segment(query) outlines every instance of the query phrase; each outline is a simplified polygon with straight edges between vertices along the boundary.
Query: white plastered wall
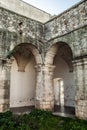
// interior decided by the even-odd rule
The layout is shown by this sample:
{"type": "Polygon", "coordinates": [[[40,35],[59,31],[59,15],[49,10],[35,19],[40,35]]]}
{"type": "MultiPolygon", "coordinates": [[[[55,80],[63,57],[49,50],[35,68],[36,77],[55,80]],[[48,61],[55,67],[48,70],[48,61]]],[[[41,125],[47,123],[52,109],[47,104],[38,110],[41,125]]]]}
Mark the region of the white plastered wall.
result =
{"type": "MultiPolygon", "coordinates": [[[[65,106],[69,106],[74,107],[75,105],[75,92],[76,88],[75,90],[74,79],[73,72],[69,72],[69,70],[68,66],[65,61],[61,58],[57,56],[55,60],[54,64],[56,67],[54,73],[54,87],[56,87],[57,84],[56,83],[57,79],[60,78],[63,80],[64,84],[64,104],[65,106]]],[[[54,88],[55,92],[54,93],[55,95],[56,105],[60,105],[59,104],[58,102],[60,102],[56,100],[58,99],[59,101],[58,97],[59,99],[59,94],[56,92],[60,92],[59,91],[58,87],[57,90],[55,90],[56,88],[54,88]]]]}
{"type": "Polygon", "coordinates": [[[12,64],[11,72],[11,76],[10,91],[10,105],[11,109],[13,107],[18,107],[31,106],[35,105],[34,101],[35,95],[35,90],[36,74],[35,70],[34,66],[35,68],[35,62],[33,57],[31,61],[30,60],[25,69],[25,72],[18,72],[18,69],[16,61],[14,60],[12,64]]]}

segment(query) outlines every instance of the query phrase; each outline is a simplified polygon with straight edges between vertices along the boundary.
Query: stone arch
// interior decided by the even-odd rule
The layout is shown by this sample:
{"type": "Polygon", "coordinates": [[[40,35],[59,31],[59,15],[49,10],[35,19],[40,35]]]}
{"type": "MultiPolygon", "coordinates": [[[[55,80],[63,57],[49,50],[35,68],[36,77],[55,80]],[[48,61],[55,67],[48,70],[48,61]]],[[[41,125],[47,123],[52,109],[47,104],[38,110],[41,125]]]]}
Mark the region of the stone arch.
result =
{"type": "Polygon", "coordinates": [[[18,111],[20,112],[23,108],[23,111],[29,111],[29,108],[34,107],[35,107],[35,101],[37,81],[37,75],[36,71],[35,66],[39,64],[39,65],[43,63],[42,62],[41,56],[39,52],[35,46],[31,44],[26,43],[22,43],[18,45],[13,49],[13,50],[11,54],[13,58],[12,59],[11,75],[10,90],[10,107],[14,112],[15,108],[17,112],[18,111]],[[19,108],[20,106],[20,110],[19,108]]]}
{"type": "Polygon", "coordinates": [[[20,44],[19,44],[16,46],[14,48],[11,52],[11,55],[14,56],[15,60],[16,59],[19,69],[19,71],[24,71],[25,67],[27,64],[30,57],[32,57],[32,54],[34,56],[36,64],[42,64],[42,59],[40,54],[38,50],[34,45],[27,43],[22,43],[20,44]],[[24,60],[24,61],[22,64],[21,61],[24,60]]]}
{"type": "Polygon", "coordinates": [[[54,44],[51,46],[50,47],[46,54],[45,59],[45,64],[53,64],[54,58],[56,56],[57,52],[61,55],[64,60],[65,60],[69,67],[69,71],[73,71],[73,67],[72,63],[73,57],[73,53],[71,48],[67,43],[63,42],[59,41],[61,42],[58,42],[54,44]]]}
{"type": "MultiPolygon", "coordinates": [[[[72,64],[73,58],[73,53],[71,48],[67,43],[63,42],[58,42],[54,44],[50,47],[45,56],[45,65],[48,66],[46,65],[50,66],[48,65],[52,66],[56,66],[55,67],[53,74],[53,77],[52,75],[51,79],[53,83],[50,85],[53,85],[53,89],[54,88],[56,84],[58,87],[57,81],[60,84],[64,85],[64,95],[65,93],[64,97],[63,95],[65,104],[68,107],[70,107],[70,113],[72,110],[74,115],[75,111],[75,88],[74,81],[73,66],[73,62],[72,64]],[[71,94],[73,91],[73,95],[72,96],[68,94],[69,93],[71,94]],[[71,111],[71,107],[73,107],[72,109],[71,111]],[[72,99],[74,101],[71,101],[72,99]],[[70,103],[71,102],[71,105],[70,103]]],[[[54,104],[55,106],[55,94],[53,90],[54,96],[54,104]]],[[[57,88],[55,92],[59,91],[58,90],[57,88]]],[[[56,98],[57,100],[58,98],[58,97],[56,98]]],[[[61,101],[57,102],[59,103],[61,101]]],[[[57,110],[59,110],[58,107],[57,110]]],[[[64,109],[63,113],[65,111],[64,109]]],[[[59,96],[58,94],[57,96],[59,96]]],[[[60,104],[56,104],[58,105],[60,104]]],[[[50,72],[49,73],[50,75],[50,72]]]]}

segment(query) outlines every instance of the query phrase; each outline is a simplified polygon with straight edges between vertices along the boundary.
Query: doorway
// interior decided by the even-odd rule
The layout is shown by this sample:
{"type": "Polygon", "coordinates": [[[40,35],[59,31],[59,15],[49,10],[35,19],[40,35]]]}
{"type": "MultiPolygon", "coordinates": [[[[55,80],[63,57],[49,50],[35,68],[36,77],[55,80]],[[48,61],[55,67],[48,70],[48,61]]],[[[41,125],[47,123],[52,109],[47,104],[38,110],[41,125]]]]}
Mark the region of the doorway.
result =
{"type": "Polygon", "coordinates": [[[64,84],[63,79],[59,78],[55,78],[57,79],[54,79],[54,101],[56,106],[60,106],[60,109],[61,113],[64,113],[64,84]]]}

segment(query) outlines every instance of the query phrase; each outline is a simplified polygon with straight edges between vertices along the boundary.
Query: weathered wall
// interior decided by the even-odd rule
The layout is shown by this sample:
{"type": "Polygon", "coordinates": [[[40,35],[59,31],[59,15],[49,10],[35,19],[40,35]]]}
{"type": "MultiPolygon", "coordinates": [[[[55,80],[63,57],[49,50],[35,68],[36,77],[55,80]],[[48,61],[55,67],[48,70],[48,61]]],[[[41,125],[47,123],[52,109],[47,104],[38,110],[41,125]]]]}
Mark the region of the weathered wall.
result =
{"type": "Polygon", "coordinates": [[[41,41],[43,38],[43,28],[42,24],[38,22],[22,16],[16,14],[12,12],[6,10],[2,8],[0,8],[0,57],[5,57],[9,52],[11,50],[18,44],[23,43],[31,43],[36,46],[39,50],[40,52],[41,50],[41,49],[43,45],[41,41]]]}
{"type": "Polygon", "coordinates": [[[25,69],[25,72],[20,72],[18,71],[18,67],[16,61],[14,60],[12,64],[11,73],[10,89],[10,106],[11,108],[16,107],[21,107],[30,106],[34,106],[35,104],[35,96],[36,86],[35,88],[36,84],[36,80],[35,67],[35,63],[34,58],[30,60],[27,65],[25,69]]]}
{"type": "Polygon", "coordinates": [[[75,6],[74,6],[68,10],[67,10],[54,18],[55,19],[52,19],[46,23],[45,22],[45,26],[44,30],[45,28],[45,34],[44,32],[45,36],[45,39],[48,40],[49,40],[56,37],[61,36],[70,32],[86,25],[87,25],[87,16],[86,18],[87,14],[87,1],[84,0],[82,3],[78,4],[75,6]]]}
{"type": "Polygon", "coordinates": [[[50,45],[54,44],[59,41],[63,41],[69,44],[73,52],[73,55],[77,57],[78,56],[86,54],[87,46],[86,42],[87,40],[87,28],[86,26],[87,22],[86,15],[87,7],[87,3],[86,1],[81,4],[80,4],[67,11],[54,19],[46,23],[44,29],[45,29],[43,33],[43,24],[42,26],[42,24],[38,22],[13,13],[1,8],[0,11],[0,15],[1,19],[0,24],[0,43],[1,49],[0,53],[2,53],[6,55],[5,53],[8,53],[10,49],[13,46],[22,42],[29,42],[35,45],[36,45],[40,52],[45,46],[45,52],[50,46],[50,45]],[[43,38],[43,34],[44,34],[46,40],[45,41],[44,46],[43,44],[44,40],[43,38]],[[64,21],[67,20],[67,24],[64,24],[64,21]],[[62,22],[63,20],[63,25],[61,25],[61,20],[62,22]],[[71,21],[68,21],[72,19],[72,23],[71,21]],[[19,34],[22,32],[22,35],[19,34]],[[58,29],[57,31],[56,33],[56,29],[58,29]],[[61,28],[58,27],[61,26],[61,28]],[[61,30],[64,29],[63,31],[61,30]],[[74,19],[75,17],[75,21],[74,19]],[[79,21],[78,19],[79,17],[79,21]],[[59,20],[60,22],[58,22],[59,20]],[[21,26],[20,24],[21,22],[21,26]],[[5,50],[4,48],[5,46],[5,50]],[[74,22],[76,23],[73,23],[74,22]]]}
{"type": "Polygon", "coordinates": [[[86,16],[87,12],[87,1],[84,0],[83,2],[75,6],[74,6],[70,9],[59,15],[58,16],[51,20],[46,23],[45,24],[45,29],[44,27],[45,31],[44,36],[47,41],[48,44],[46,44],[46,51],[48,47],[49,49],[49,45],[55,44],[56,42],[61,41],[68,43],[71,48],[73,52],[73,56],[76,57],[80,56],[81,54],[81,56],[86,54],[87,50],[87,43],[86,45],[87,37],[87,20],[86,16]]]}
{"type": "MultiPolygon", "coordinates": [[[[58,78],[63,80],[64,86],[64,106],[68,106],[75,107],[75,93],[76,89],[74,83],[74,77],[73,72],[69,72],[69,70],[68,66],[64,60],[58,56],[57,56],[55,60],[54,65],[56,66],[54,70],[54,74],[53,78],[55,79],[58,78]]],[[[59,98],[59,97],[55,97],[58,98],[59,98]]],[[[58,94],[56,95],[58,96],[58,94]]],[[[58,100],[59,102],[59,99],[58,100]]]]}
{"type": "Polygon", "coordinates": [[[59,36],[49,40],[45,45],[45,51],[46,51],[54,44],[59,42],[63,42],[67,43],[70,47],[73,53],[73,58],[74,58],[86,55],[87,53],[87,43],[86,45],[87,41],[87,26],[86,26],[84,27],[83,27],[79,29],[73,31],[69,33],[62,36],[59,36]]]}
{"type": "MultiPolygon", "coordinates": [[[[87,79],[87,59],[87,1],[85,0],[82,1],[82,2],[75,6],[74,6],[70,9],[64,12],[58,16],[44,24],[44,29],[45,47],[45,52],[48,52],[51,46],[57,43],[57,44],[61,42],[67,43],[71,49],[73,54],[73,63],[72,61],[74,68],[74,75],[76,91],[75,100],[76,104],[75,109],[76,107],[75,113],[76,111],[76,116],[80,118],[87,119],[87,81],[86,83],[87,79]]],[[[53,57],[53,53],[49,55],[51,55],[51,57],[53,57]]]]}
{"type": "Polygon", "coordinates": [[[47,21],[51,18],[51,15],[35,7],[20,0],[0,0],[0,7],[2,7],[17,13],[18,14],[25,16],[28,18],[31,18],[35,20],[39,21],[43,23],[47,21]]]}
{"type": "MultiPolygon", "coordinates": [[[[0,111],[3,111],[9,109],[9,92],[10,84],[9,86],[10,76],[10,66],[11,66],[10,62],[6,58],[7,55],[11,54],[12,49],[16,46],[21,43],[27,43],[33,47],[27,46],[26,45],[25,50],[29,49],[31,51],[35,58],[37,62],[36,69],[37,73],[36,80],[36,90],[35,107],[42,109],[49,110],[53,110],[54,104],[53,82],[53,75],[55,66],[53,64],[53,60],[56,54],[56,46],[55,46],[50,50],[51,47],[55,44],[67,44],[67,46],[71,48],[73,56],[72,62],[73,64],[74,70],[73,74],[74,74],[76,93],[75,98],[76,104],[75,108],[76,114],[77,117],[87,119],[87,1],[83,0],[82,2],[61,14],[53,19],[49,21],[44,24],[41,23],[26,17],[17,14],[7,10],[3,8],[0,8],[0,69],[0,87],[1,91],[3,91],[0,96],[0,111]]],[[[72,91],[68,89],[67,91],[72,91]]],[[[20,61],[20,57],[19,55],[19,59],[20,61]]],[[[71,86],[72,82],[70,82],[71,86]]],[[[69,101],[68,104],[70,105],[69,101]]]]}
{"type": "Polygon", "coordinates": [[[35,21],[29,18],[27,18],[12,12],[7,10],[3,8],[0,8],[0,69],[1,67],[0,76],[1,74],[0,83],[0,88],[2,92],[0,98],[0,111],[4,111],[9,109],[9,105],[10,87],[10,71],[11,61],[9,61],[6,57],[11,54],[12,49],[16,46],[21,43],[27,43],[35,46],[32,50],[35,56],[37,61],[39,58],[39,62],[40,64],[39,53],[41,53],[43,50],[43,43],[41,41],[43,38],[43,28],[42,23],[35,21]],[[35,47],[37,48],[37,51],[35,51],[35,47]],[[38,50],[38,54],[37,56],[37,52],[38,50]]]}

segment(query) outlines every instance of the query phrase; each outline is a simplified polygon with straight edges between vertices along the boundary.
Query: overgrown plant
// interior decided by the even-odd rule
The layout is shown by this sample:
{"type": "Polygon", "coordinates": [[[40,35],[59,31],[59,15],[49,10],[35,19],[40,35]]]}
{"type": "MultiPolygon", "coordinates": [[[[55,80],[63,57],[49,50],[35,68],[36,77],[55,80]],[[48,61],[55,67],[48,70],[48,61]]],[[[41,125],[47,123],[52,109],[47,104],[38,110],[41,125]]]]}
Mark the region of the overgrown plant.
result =
{"type": "Polygon", "coordinates": [[[86,119],[85,121],[83,120],[75,119],[60,117],[52,115],[52,113],[47,111],[35,109],[31,113],[27,114],[19,115],[13,115],[12,112],[9,111],[4,113],[0,113],[0,130],[87,130],[87,123],[86,119]]]}

